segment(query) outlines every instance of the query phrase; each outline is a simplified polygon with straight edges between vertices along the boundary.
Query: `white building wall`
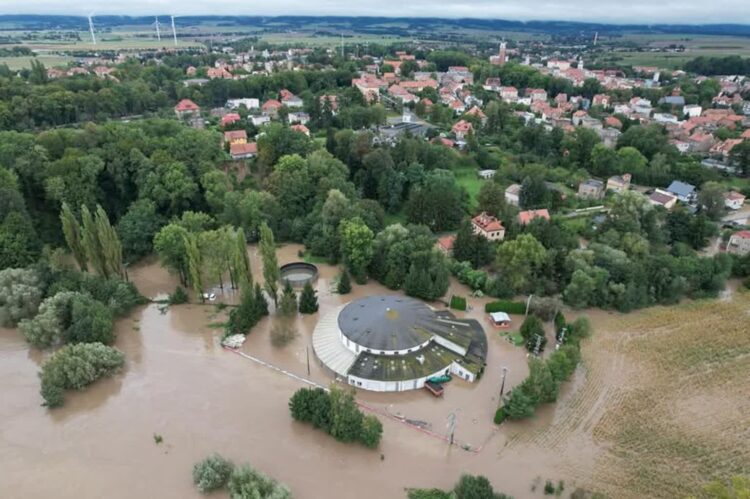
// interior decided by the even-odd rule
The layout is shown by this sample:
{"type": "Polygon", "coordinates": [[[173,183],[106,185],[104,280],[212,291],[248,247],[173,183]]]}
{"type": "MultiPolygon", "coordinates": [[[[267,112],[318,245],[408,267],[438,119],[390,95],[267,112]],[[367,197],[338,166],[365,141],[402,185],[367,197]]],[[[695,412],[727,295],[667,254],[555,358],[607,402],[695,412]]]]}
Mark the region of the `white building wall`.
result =
{"type": "Polygon", "coordinates": [[[348,384],[355,387],[372,391],[385,392],[398,392],[416,389],[420,389],[424,387],[426,380],[432,377],[447,374],[451,372],[452,366],[448,366],[427,376],[417,379],[398,381],[387,381],[371,380],[350,375],[348,377],[348,384]]]}
{"type": "Polygon", "coordinates": [[[464,348],[439,335],[435,335],[433,339],[434,339],[436,343],[464,357],[468,351],[464,348]]]}

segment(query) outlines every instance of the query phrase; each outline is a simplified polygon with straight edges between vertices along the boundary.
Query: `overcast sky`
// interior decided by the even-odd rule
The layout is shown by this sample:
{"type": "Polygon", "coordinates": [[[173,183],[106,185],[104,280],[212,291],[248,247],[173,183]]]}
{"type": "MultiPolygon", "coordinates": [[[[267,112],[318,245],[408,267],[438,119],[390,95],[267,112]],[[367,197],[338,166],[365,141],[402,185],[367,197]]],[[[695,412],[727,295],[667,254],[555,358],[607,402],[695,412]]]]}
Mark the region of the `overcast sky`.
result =
{"type": "Polygon", "coordinates": [[[564,20],[646,24],[653,23],[731,23],[750,24],[750,0],[487,0],[265,0],[261,2],[257,0],[79,0],[0,0],[0,14],[18,14],[22,13],[84,15],[91,11],[97,14],[146,15],[160,14],[193,15],[323,15],[412,17],[434,17],[524,20],[564,20]]]}

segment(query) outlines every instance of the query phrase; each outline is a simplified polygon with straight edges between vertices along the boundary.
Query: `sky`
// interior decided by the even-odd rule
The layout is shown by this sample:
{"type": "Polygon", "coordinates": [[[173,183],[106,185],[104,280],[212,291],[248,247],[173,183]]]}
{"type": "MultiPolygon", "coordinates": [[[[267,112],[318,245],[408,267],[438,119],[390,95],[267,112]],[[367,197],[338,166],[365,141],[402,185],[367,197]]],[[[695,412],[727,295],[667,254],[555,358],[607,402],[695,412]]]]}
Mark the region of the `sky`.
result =
{"type": "Polygon", "coordinates": [[[354,16],[477,18],[483,19],[532,20],[560,20],[642,24],[661,23],[677,23],[698,24],[721,23],[750,24],[750,0],[519,0],[386,0],[179,0],[80,0],[72,2],[68,0],[0,0],[0,14],[48,14],[85,15],[92,11],[97,15],[230,15],[307,15],[314,16],[331,15],[354,16]]]}

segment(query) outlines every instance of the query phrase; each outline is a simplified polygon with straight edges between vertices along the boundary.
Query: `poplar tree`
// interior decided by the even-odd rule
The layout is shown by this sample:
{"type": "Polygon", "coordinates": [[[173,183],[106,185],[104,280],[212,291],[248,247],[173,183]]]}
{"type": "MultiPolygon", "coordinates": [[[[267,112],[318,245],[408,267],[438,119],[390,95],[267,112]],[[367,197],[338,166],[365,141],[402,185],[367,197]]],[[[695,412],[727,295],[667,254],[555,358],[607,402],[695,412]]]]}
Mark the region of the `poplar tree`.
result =
{"type": "Polygon", "coordinates": [[[81,271],[87,272],[87,262],[86,251],[82,241],[82,229],[76,217],[71,210],[68,204],[63,202],[60,218],[65,239],[68,246],[81,271]]]}
{"type": "Polygon", "coordinates": [[[260,228],[260,249],[263,267],[264,283],[265,290],[272,298],[275,306],[278,306],[278,295],[279,267],[276,254],[275,242],[273,233],[269,226],[264,222],[260,228]]]}
{"type": "Polygon", "coordinates": [[[199,248],[196,236],[189,232],[185,237],[185,244],[187,260],[189,282],[195,293],[200,297],[202,302],[205,302],[203,291],[202,271],[203,261],[202,255],[199,248]]]}
{"type": "Polygon", "coordinates": [[[122,255],[122,246],[118,234],[112,226],[104,209],[98,204],[95,219],[100,247],[102,253],[101,257],[107,271],[107,276],[115,275],[121,277],[123,276],[122,255]]]}
{"type": "Polygon", "coordinates": [[[235,251],[233,257],[233,263],[234,275],[238,287],[243,288],[247,286],[251,288],[253,284],[253,278],[247,251],[247,246],[244,230],[241,228],[235,232],[235,251]]]}
{"type": "Polygon", "coordinates": [[[82,233],[82,242],[86,252],[87,258],[97,273],[105,278],[109,278],[108,268],[104,256],[98,230],[97,223],[86,205],[82,205],[81,210],[83,230],[82,233]]]}

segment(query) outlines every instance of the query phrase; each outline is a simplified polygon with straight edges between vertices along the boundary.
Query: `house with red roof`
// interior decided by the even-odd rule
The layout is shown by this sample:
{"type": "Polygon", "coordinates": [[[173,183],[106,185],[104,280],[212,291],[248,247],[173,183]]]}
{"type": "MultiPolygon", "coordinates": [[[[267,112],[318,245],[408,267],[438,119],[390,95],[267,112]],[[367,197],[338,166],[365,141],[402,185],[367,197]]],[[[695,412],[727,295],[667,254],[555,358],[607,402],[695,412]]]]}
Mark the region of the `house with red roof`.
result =
{"type": "Polygon", "coordinates": [[[677,197],[670,193],[664,190],[658,188],[647,198],[651,205],[657,206],[661,206],[670,211],[675,205],[677,201],[677,197]]]}
{"type": "Polygon", "coordinates": [[[303,124],[295,124],[290,126],[290,129],[297,132],[302,133],[307,136],[309,137],[310,136],[310,132],[308,128],[303,124]]]}
{"type": "Polygon", "coordinates": [[[210,79],[232,79],[232,74],[228,70],[223,67],[216,67],[212,68],[207,68],[207,77],[210,79]]]}
{"type": "Polygon", "coordinates": [[[469,134],[473,132],[473,125],[469,122],[465,120],[461,120],[453,125],[452,130],[458,140],[464,140],[469,134]]]}
{"type": "Polygon", "coordinates": [[[453,255],[453,249],[456,237],[455,235],[449,235],[438,238],[435,247],[445,255],[449,257],[453,255]]]}
{"type": "Polygon", "coordinates": [[[247,135],[245,130],[235,130],[233,131],[228,131],[224,132],[224,142],[230,144],[243,144],[247,142],[247,135]]]}
{"type": "Polygon", "coordinates": [[[282,105],[286,106],[290,108],[298,108],[303,106],[303,102],[301,98],[297,96],[290,91],[286,89],[282,89],[279,93],[282,105]]]}
{"type": "Polygon", "coordinates": [[[197,115],[200,111],[200,107],[190,99],[182,99],[174,108],[176,114],[178,118],[182,118],[190,116],[197,115]]]}
{"type": "Polygon", "coordinates": [[[533,219],[541,218],[550,221],[550,215],[547,209],[539,209],[537,210],[528,210],[519,212],[517,218],[519,225],[525,225],[529,224],[533,219]]]}
{"type": "Polygon", "coordinates": [[[481,124],[485,124],[487,120],[487,116],[486,115],[480,108],[475,105],[470,110],[465,113],[466,116],[474,116],[480,119],[481,124]]]}
{"type": "Polygon", "coordinates": [[[220,123],[222,127],[224,127],[232,124],[240,120],[241,118],[239,114],[237,113],[228,113],[222,117],[220,123]]]}
{"type": "Polygon", "coordinates": [[[510,102],[514,102],[518,100],[518,91],[516,87],[510,86],[505,86],[500,88],[500,97],[503,101],[510,102]]]}
{"type": "Polygon", "coordinates": [[[264,113],[274,117],[278,116],[278,113],[282,106],[282,103],[277,100],[273,99],[268,99],[261,107],[261,109],[264,113]]]}
{"type": "Polygon", "coordinates": [[[433,79],[421,79],[423,80],[409,81],[401,81],[400,83],[401,87],[410,91],[420,92],[426,88],[430,88],[437,89],[439,84],[433,79]]]}
{"type": "Polygon", "coordinates": [[[230,153],[231,157],[235,160],[246,159],[251,158],[257,155],[257,143],[253,142],[248,143],[238,143],[230,145],[230,153]]]}
{"type": "Polygon", "coordinates": [[[481,236],[490,241],[503,241],[505,234],[505,229],[500,221],[495,217],[484,212],[482,212],[471,219],[473,234],[481,236]]]}
{"type": "Polygon", "coordinates": [[[743,230],[731,235],[727,245],[726,251],[729,253],[742,256],[750,254],[750,230],[743,230]]]}
{"type": "Polygon", "coordinates": [[[725,201],[725,207],[732,210],[737,210],[741,209],[745,201],[746,197],[742,194],[738,192],[734,191],[730,191],[724,195],[725,201]]]}

